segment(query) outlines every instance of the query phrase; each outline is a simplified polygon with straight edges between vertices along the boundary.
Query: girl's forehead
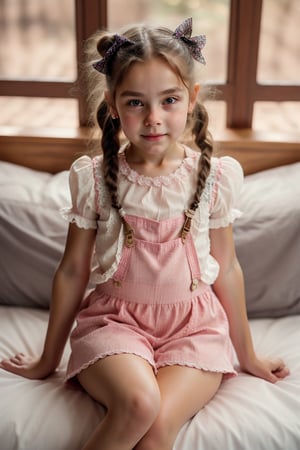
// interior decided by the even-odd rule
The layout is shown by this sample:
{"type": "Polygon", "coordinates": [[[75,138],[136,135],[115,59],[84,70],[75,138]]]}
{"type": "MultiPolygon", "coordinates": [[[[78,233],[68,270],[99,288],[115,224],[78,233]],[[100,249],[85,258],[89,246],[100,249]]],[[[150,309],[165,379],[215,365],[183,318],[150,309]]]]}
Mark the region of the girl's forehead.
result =
{"type": "Polygon", "coordinates": [[[152,87],[155,88],[161,88],[161,90],[178,87],[182,89],[184,86],[183,82],[176,72],[171,67],[167,62],[159,58],[151,58],[151,59],[139,62],[135,62],[130,66],[117,91],[129,90],[136,91],[144,90],[152,87]]]}

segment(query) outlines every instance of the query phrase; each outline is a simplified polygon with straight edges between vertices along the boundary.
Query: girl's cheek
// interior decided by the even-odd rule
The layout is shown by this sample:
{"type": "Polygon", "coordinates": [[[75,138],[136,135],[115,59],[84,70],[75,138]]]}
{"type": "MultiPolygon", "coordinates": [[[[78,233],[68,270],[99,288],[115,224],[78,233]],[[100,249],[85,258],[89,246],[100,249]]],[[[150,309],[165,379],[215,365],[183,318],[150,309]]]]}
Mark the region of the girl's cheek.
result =
{"type": "Polygon", "coordinates": [[[183,112],[175,116],[173,116],[172,124],[174,128],[177,128],[178,130],[185,126],[187,121],[187,114],[186,114],[183,112]]]}
{"type": "Polygon", "coordinates": [[[131,128],[137,126],[137,125],[140,121],[137,116],[131,115],[123,115],[125,116],[121,117],[121,122],[123,127],[127,127],[131,128]]]}

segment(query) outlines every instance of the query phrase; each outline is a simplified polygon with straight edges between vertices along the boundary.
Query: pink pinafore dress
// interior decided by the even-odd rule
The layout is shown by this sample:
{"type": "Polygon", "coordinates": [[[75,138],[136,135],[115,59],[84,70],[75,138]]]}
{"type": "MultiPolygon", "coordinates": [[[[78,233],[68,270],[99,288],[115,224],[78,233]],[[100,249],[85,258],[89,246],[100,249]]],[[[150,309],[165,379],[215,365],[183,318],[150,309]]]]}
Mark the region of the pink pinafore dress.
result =
{"type": "Polygon", "coordinates": [[[229,336],[227,317],[220,303],[210,286],[201,281],[201,270],[191,233],[187,233],[183,240],[181,233],[185,219],[185,213],[176,217],[157,221],[152,219],[130,215],[124,216],[131,229],[126,237],[119,265],[112,278],[105,282],[97,285],[95,289],[84,301],[77,319],[77,325],[71,334],[71,346],[72,350],[67,372],[68,380],[90,365],[107,356],[126,353],[138,356],[149,362],[155,373],[159,368],[170,365],[179,365],[231,375],[236,373],[233,366],[233,348],[229,336]]]}

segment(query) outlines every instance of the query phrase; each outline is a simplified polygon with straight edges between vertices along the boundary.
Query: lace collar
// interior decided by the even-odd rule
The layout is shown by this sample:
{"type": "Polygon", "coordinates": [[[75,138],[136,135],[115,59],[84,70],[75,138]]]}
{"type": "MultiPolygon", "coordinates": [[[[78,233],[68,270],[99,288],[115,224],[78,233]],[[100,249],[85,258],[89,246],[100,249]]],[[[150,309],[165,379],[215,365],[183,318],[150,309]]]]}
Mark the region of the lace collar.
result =
{"type": "Polygon", "coordinates": [[[126,160],[125,151],[126,145],[121,150],[119,154],[119,169],[121,174],[125,177],[131,182],[139,185],[146,186],[161,187],[162,185],[167,186],[171,184],[173,180],[181,179],[186,178],[189,173],[195,166],[195,159],[198,153],[185,146],[184,147],[185,152],[185,156],[180,165],[176,170],[168,175],[162,176],[158,176],[152,177],[143,175],[130,168],[126,160]]]}

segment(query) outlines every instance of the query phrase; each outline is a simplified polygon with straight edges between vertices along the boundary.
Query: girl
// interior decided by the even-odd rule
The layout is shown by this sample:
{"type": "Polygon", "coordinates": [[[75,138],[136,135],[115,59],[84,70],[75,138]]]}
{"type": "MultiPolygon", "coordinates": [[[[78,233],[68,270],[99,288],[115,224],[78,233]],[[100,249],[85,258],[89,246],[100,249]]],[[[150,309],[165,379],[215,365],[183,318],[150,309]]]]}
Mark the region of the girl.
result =
{"type": "Polygon", "coordinates": [[[199,85],[194,81],[194,61],[205,62],[201,51],[205,43],[205,36],[191,37],[191,18],[173,32],[164,28],[133,27],[120,35],[101,34],[97,46],[102,59],[94,62],[95,75],[106,80],[105,95],[97,106],[96,119],[102,131],[102,156],[83,156],[74,162],[70,171],[72,206],[63,212],[70,222],[65,252],[54,279],[50,318],[42,356],[34,359],[20,354],[1,363],[1,367],[29,378],[44,378],[56,370],[76,315],[77,325],[71,335],[72,351],[67,372],[67,380],[77,380],[93,399],[105,406],[106,415],[86,444],[83,450],[171,450],[179,429],[215,395],[223,379],[236,374],[233,364],[233,346],[238,357],[241,369],[271,382],[285,377],[289,372],[282,360],[259,359],[254,350],[247,320],[242,272],[235,254],[231,224],[238,214],[234,207],[243,179],[241,167],[233,158],[212,158],[212,145],[207,132],[207,112],[198,100],[199,85]],[[190,149],[180,141],[187,127],[191,128],[199,152],[190,149]],[[97,285],[81,305],[81,301],[90,278],[97,285]],[[119,141],[121,130],[128,142],[120,148],[119,141]]]}

